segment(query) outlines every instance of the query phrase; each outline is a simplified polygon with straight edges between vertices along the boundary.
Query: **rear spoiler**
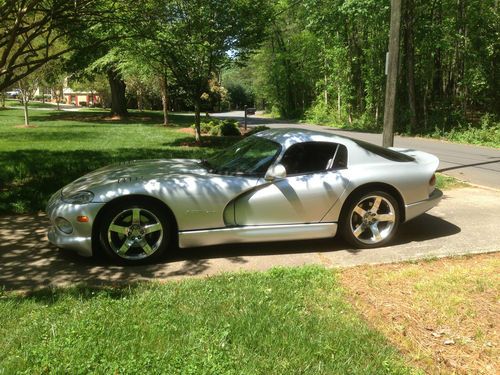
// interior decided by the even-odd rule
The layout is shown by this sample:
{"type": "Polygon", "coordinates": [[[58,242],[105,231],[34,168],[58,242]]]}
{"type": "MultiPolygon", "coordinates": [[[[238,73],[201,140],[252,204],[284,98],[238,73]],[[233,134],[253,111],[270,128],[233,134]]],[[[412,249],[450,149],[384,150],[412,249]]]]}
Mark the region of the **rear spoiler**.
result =
{"type": "Polygon", "coordinates": [[[413,158],[420,165],[424,167],[430,171],[428,172],[434,173],[437,169],[439,165],[439,159],[434,155],[425,152],[412,149],[402,148],[390,147],[391,150],[396,151],[409,156],[413,158]]]}

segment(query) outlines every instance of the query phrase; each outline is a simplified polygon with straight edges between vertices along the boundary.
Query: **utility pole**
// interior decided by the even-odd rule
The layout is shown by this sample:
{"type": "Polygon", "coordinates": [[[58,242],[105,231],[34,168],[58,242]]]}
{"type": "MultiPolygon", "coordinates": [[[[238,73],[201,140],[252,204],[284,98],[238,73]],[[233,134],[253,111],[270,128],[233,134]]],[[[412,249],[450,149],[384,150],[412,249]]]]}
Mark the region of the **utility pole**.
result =
{"type": "Polygon", "coordinates": [[[391,11],[388,54],[386,65],[386,76],[387,74],[386,84],[383,133],[383,147],[389,147],[393,146],[394,138],[394,128],[395,108],[397,84],[399,50],[399,46],[401,15],[401,0],[391,0],[391,11]]]}

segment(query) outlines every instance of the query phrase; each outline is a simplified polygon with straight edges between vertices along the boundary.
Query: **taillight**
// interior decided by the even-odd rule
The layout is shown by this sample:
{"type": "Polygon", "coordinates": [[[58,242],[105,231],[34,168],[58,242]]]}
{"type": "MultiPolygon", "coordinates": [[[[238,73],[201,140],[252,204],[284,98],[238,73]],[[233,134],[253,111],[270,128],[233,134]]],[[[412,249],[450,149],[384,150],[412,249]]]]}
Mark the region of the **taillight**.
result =
{"type": "Polygon", "coordinates": [[[429,195],[431,195],[435,189],[436,180],[436,176],[437,175],[433,174],[429,181],[428,191],[429,195]]]}
{"type": "Polygon", "coordinates": [[[436,176],[434,173],[433,175],[429,181],[429,185],[432,186],[434,186],[436,183],[436,176]]]}

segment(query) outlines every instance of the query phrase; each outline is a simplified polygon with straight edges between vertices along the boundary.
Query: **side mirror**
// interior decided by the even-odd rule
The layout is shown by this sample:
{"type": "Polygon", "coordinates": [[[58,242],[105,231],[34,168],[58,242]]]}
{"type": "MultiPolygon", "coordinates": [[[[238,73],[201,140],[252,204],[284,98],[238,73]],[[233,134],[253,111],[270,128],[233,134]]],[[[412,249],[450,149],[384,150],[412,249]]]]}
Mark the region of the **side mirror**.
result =
{"type": "Polygon", "coordinates": [[[278,165],[271,166],[266,173],[265,178],[266,181],[272,181],[276,179],[281,179],[286,177],[287,176],[286,169],[282,164],[276,164],[278,165]]]}

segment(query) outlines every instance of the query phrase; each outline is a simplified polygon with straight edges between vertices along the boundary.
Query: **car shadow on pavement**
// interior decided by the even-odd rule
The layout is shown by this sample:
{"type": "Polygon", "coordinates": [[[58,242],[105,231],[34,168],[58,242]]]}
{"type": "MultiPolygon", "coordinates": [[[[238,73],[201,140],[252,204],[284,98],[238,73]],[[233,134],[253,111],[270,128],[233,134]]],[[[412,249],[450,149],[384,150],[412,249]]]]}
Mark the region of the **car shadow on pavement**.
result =
{"type": "MultiPolygon", "coordinates": [[[[30,291],[49,287],[68,285],[111,286],[143,280],[154,280],[177,279],[181,277],[212,274],[220,270],[226,271],[237,270],[246,265],[245,269],[263,269],[275,265],[268,256],[278,256],[274,259],[287,260],[296,257],[305,257],[321,253],[325,254],[342,251],[355,256],[361,250],[354,250],[340,238],[314,240],[248,244],[231,244],[201,248],[181,249],[167,261],[158,263],[131,267],[126,267],[112,264],[100,257],[84,258],[70,251],[57,249],[46,240],[48,221],[44,214],[33,216],[8,216],[0,217],[0,290],[11,290],[30,291]],[[220,262],[225,264],[224,269],[219,267],[220,262]],[[252,263],[258,263],[259,267],[253,267],[252,263]]],[[[436,216],[425,214],[401,226],[395,245],[402,245],[449,236],[460,232],[460,228],[455,225],[436,216]]],[[[307,260],[301,260],[284,264],[307,264],[307,260]]]]}

